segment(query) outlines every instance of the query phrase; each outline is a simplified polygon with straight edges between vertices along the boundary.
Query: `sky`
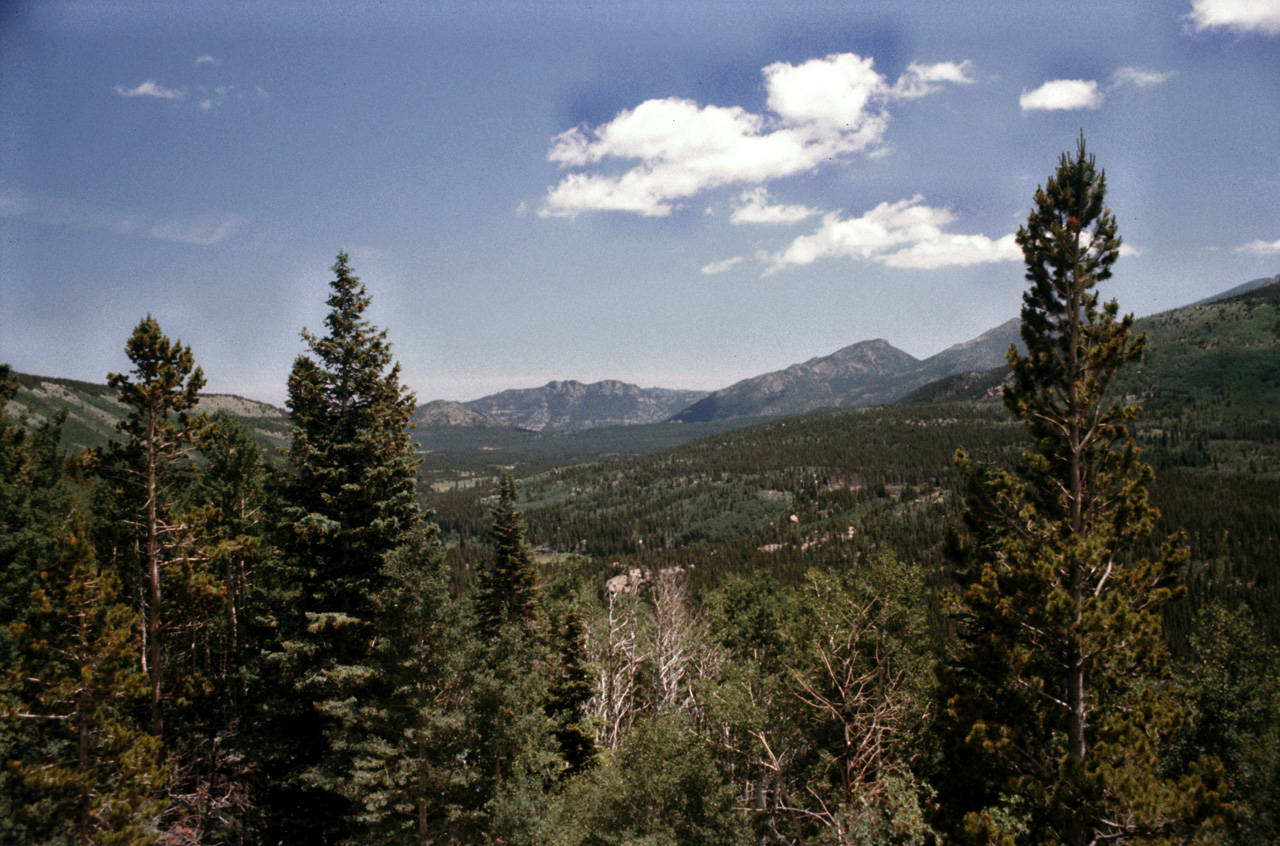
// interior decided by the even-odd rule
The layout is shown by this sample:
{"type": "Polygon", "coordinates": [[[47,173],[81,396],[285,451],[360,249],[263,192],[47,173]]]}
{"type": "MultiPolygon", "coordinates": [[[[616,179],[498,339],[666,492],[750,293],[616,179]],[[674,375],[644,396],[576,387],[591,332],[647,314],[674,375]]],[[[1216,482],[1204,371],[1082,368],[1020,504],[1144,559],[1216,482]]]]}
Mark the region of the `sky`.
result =
{"type": "Polygon", "coordinates": [[[1082,133],[1106,176],[1125,251],[1101,293],[1139,316],[1178,307],[1280,269],[1280,0],[1113,0],[1077,2],[585,2],[494,0],[459,2],[26,1],[0,3],[0,359],[22,372],[99,382],[130,367],[122,348],[145,314],[192,350],[213,390],[284,405],[289,368],[306,349],[301,330],[322,331],[332,264],[343,250],[373,297],[368,318],[385,330],[417,400],[466,400],[562,378],[708,390],[878,337],[922,359],[1017,316],[1025,280],[1015,235],[1037,191],[1082,133]]]}

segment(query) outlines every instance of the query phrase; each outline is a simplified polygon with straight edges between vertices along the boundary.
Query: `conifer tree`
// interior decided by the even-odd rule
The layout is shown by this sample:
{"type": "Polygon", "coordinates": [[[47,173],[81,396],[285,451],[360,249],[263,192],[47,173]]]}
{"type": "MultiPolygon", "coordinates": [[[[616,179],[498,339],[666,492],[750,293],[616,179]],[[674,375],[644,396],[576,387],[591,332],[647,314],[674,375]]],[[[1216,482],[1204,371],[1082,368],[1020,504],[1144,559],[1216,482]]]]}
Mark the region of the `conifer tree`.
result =
{"type": "Polygon", "coordinates": [[[500,477],[499,498],[492,512],[491,537],[494,543],[494,558],[492,567],[483,574],[477,597],[477,614],[482,637],[493,637],[504,623],[514,622],[529,630],[533,626],[537,611],[537,576],[530,551],[525,541],[522,517],[517,507],[518,495],[512,475],[506,471],[500,477]]]}
{"type": "Polygon", "coordinates": [[[330,843],[342,838],[350,808],[343,800],[343,783],[352,769],[348,753],[325,742],[335,723],[320,703],[370,695],[366,687],[373,682],[368,664],[374,639],[372,598],[384,587],[383,561],[423,522],[416,491],[417,465],[407,431],[415,397],[403,386],[385,334],[364,317],[371,298],[350,267],[346,253],[338,253],[323,336],[302,331],[312,354],[297,357],[289,378],[288,407],[294,424],[287,477],[283,484],[280,547],[299,594],[274,610],[277,643],[258,672],[265,698],[258,731],[272,834],[296,843],[330,843]]]}
{"type": "Polygon", "coordinates": [[[373,599],[377,634],[368,665],[379,697],[326,700],[320,706],[335,723],[329,734],[330,745],[349,751],[350,772],[335,783],[337,791],[352,803],[353,841],[363,843],[420,845],[445,841],[464,832],[466,803],[480,775],[463,767],[471,740],[467,728],[468,681],[465,663],[470,631],[461,601],[450,595],[448,571],[434,525],[420,528],[388,557],[384,571],[387,584],[373,599]]]}
{"type": "Polygon", "coordinates": [[[535,567],[525,539],[514,480],[509,473],[502,474],[498,501],[492,511],[493,567],[481,574],[475,599],[477,642],[470,674],[473,685],[472,711],[468,719],[478,746],[470,762],[475,767],[477,792],[470,806],[477,811],[474,828],[495,842],[534,844],[536,823],[546,807],[546,794],[563,765],[554,735],[555,725],[547,713],[552,660],[540,614],[535,567]]]}
{"type": "Polygon", "coordinates": [[[555,724],[555,735],[565,762],[565,775],[573,775],[589,766],[596,757],[595,732],[586,711],[588,704],[595,693],[593,675],[586,663],[585,627],[579,614],[571,609],[564,614],[556,672],[549,690],[549,699],[546,711],[555,724]]]}
{"type": "MultiPolygon", "coordinates": [[[[34,426],[25,414],[11,416],[6,408],[19,389],[7,365],[0,365],[0,667],[15,667],[19,658],[11,633],[12,625],[29,622],[33,612],[32,593],[47,584],[46,563],[57,555],[59,532],[71,510],[72,493],[63,473],[64,454],[60,444],[61,429],[66,416],[65,410],[34,426]]],[[[27,789],[18,774],[7,768],[0,768],[0,843],[18,839],[18,815],[27,789]]],[[[20,760],[27,755],[21,725],[0,721],[0,761],[20,760]]],[[[0,709],[16,705],[15,691],[7,685],[0,685],[0,709]]]]}
{"type": "Polygon", "coordinates": [[[175,546],[182,527],[172,520],[172,477],[195,436],[199,423],[188,418],[187,412],[194,408],[205,381],[201,368],[195,366],[191,349],[164,336],[157,321],[148,314],[136,327],[124,349],[133,366],[131,374],[108,374],[108,385],[117,390],[120,399],[131,411],[118,428],[131,439],[116,456],[116,467],[132,490],[136,524],[141,534],[143,580],[148,588],[144,604],[146,645],[145,660],[151,680],[151,714],[153,734],[164,737],[162,682],[165,658],[161,638],[166,624],[161,570],[167,550],[175,546]]]}
{"type": "Polygon", "coordinates": [[[1108,392],[1119,368],[1141,355],[1144,339],[1132,336],[1132,316],[1119,317],[1115,300],[1100,307],[1095,285],[1109,278],[1120,247],[1115,218],[1105,204],[1106,180],[1081,138],[1074,156],[1064,154],[1054,175],[1035,195],[1035,207],[1016,237],[1023,250],[1030,288],[1023,297],[1022,332],[1026,356],[1012,348],[1008,355],[1014,381],[1004,389],[1004,404],[1026,427],[1034,443],[1017,472],[988,472],[959,451],[956,462],[967,492],[967,540],[956,545],[962,589],[957,617],[959,636],[952,659],[942,672],[942,713],[950,754],[940,796],[951,834],[963,842],[993,841],[1091,843],[1194,836],[1201,819],[1212,814],[1212,797],[1194,771],[1177,780],[1164,768],[1169,737],[1182,715],[1166,684],[1160,608],[1171,594],[1166,575],[1187,556],[1178,536],[1167,541],[1158,560],[1139,558],[1134,548],[1151,533],[1157,511],[1148,504],[1147,489],[1153,475],[1127,431],[1139,408],[1113,404],[1108,392]]]}
{"type": "Polygon", "coordinates": [[[371,298],[350,267],[346,253],[339,253],[328,300],[327,334],[321,337],[302,331],[313,356],[299,356],[289,378],[288,408],[294,425],[289,455],[292,471],[286,491],[290,549],[308,561],[308,610],[316,613],[355,612],[365,607],[378,585],[380,560],[417,526],[422,517],[416,498],[417,462],[407,431],[415,399],[400,381],[400,364],[394,363],[385,330],[375,329],[364,316],[371,298]]]}
{"type": "Polygon", "coordinates": [[[165,807],[158,799],[166,778],[158,764],[159,740],[133,723],[133,706],[146,700],[147,678],[136,669],[138,629],[136,615],[119,597],[119,581],[109,569],[99,568],[84,519],[74,512],[58,533],[56,553],[42,563],[46,584],[33,592],[27,620],[11,624],[10,633],[18,649],[16,660],[6,673],[5,684],[16,695],[4,704],[6,721],[17,725],[23,741],[20,754],[10,764],[35,796],[25,807],[12,810],[25,824],[23,842],[72,842],[78,844],[138,844],[156,842],[156,823],[165,807]]]}

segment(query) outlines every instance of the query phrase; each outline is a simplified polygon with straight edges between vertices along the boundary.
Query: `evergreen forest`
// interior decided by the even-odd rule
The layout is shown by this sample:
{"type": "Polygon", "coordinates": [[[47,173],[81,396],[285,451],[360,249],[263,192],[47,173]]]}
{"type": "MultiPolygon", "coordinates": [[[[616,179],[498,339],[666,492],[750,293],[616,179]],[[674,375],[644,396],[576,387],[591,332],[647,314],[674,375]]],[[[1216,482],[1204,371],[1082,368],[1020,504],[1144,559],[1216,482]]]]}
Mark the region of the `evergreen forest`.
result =
{"type": "Polygon", "coordinates": [[[129,410],[112,441],[70,450],[66,411],[35,414],[18,409],[19,377],[0,366],[0,842],[51,845],[520,844],[524,846],[712,846],[716,844],[1254,844],[1280,841],[1280,369],[1280,285],[1137,322],[1105,292],[1122,243],[1101,170],[1081,138],[1039,189],[1017,238],[1026,262],[1021,341],[1001,370],[946,379],[894,404],[771,420],[648,425],[567,433],[411,428],[414,405],[387,335],[365,317],[372,295],[339,252],[322,325],[310,331],[288,377],[288,429],[253,427],[229,412],[199,413],[205,378],[194,353],[147,315],[123,341],[130,371],[107,376],[101,391],[129,410]]]}

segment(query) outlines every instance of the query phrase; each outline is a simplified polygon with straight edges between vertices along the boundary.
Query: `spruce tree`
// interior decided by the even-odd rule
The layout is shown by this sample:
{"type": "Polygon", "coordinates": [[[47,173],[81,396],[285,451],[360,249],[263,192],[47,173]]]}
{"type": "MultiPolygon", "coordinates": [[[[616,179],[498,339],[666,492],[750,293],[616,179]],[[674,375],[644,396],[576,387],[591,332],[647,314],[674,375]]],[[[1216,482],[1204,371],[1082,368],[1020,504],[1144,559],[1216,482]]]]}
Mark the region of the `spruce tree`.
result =
{"type": "Polygon", "coordinates": [[[569,609],[564,614],[560,638],[556,671],[548,692],[547,714],[554,722],[556,739],[565,763],[565,776],[574,775],[593,763],[597,755],[594,727],[586,712],[588,703],[595,694],[595,684],[592,669],[586,662],[586,631],[581,617],[576,610],[569,609]]]}
{"type": "Polygon", "coordinates": [[[1187,556],[1178,536],[1168,539],[1157,561],[1139,557],[1135,549],[1151,532],[1157,515],[1146,490],[1153,477],[1126,428],[1138,415],[1137,405],[1115,405],[1108,394],[1118,369],[1141,354],[1144,338],[1132,336],[1132,316],[1119,317],[1115,300],[1100,306],[1095,286],[1109,278],[1120,247],[1115,218],[1105,204],[1106,180],[1081,138],[1074,156],[1064,154],[1016,238],[1024,253],[1030,287],[1023,297],[1022,336],[1028,353],[1008,352],[1013,381],[1004,388],[1004,404],[1026,427],[1034,444],[1015,473],[973,465],[961,449],[955,459],[965,487],[967,538],[955,546],[961,565],[956,648],[942,674],[942,714],[950,755],[940,793],[946,825],[959,841],[1061,842],[1072,845],[1195,836],[1201,821],[1213,813],[1212,795],[1194,771],[1177,780],[1168,771],[1167,743],[1183,714],[1168,686],[1159,607],[1172,595],[1167,576],[1187,556]]]}
{"type": "Polygon", "coordinates": [[[537,576],[530,551],[525,541],[523,520],[518,508],[518,495],[512,475],[506,471],[500,476],[499,498],[492,511],[491,537],[494,544],[493,566],[482,574],[477,597],[477,615],[482,636],[492,639],[504,624],[514,622],[531,631],[537,612],[537,576]]]}
{"type": "Polygon", "coordinates": [[[492,511],[493,566],[480,576],[475,603],[478,640],[470,673],[473,685],[472,711],[468,719],[477,747],[469,762],[475,769],[477,789],[470,807],[476,811],[474,828],[492,841],[519,844],[537,843],[533,830],[546,807],[547,792],[564,767],[554,735],[555,725],[547,713],[552,659],[539,609],[536,569],[525,539],[514,480],[509,473],[502,474],[498,501],[492,511]]]}
{"type": "Polygon", "coordinates": [[[448,570],[435,526],[426,525],[388,556],[384,572],[387,584],[372,598],[376,615],[374,648],[367,666],[380,696],[326,700],[319,707],[334,721],[328,737],[331,746],[346,751],[350,769],[345,778],[334,781],[336,791],[352,803],[353,842],[424,845],[455,839],[466,830],[465,808],[479,774],[464,767],[471,743],[467,723],[469,688],[466,661],[471,631],[465,605],[450,594],[448,570]]]}
{"type": "Polygon", "coordinates": [[[343,799],[351,768],[350,751],[329,745],[336,719],[323,703],[377,695],[368,686],[376,682],[369,666],[375,637],[373,597],[385,586],[384,559],[423,522],[416,491],[417,464],[407,432],[415,397],[403,386],[385,334],[364,317],[371,298],[350,267],[346,253],[338,253],[323,336],[302,332],[312,354],[297,357],[289,379],[288,407],[293,425],[288,471],[282,489],[279,544],[288,569],[298,592],[291,600],[283,596],[273,613],[276,643],[257,672],[263,697],[257,748],[265,781],[269,835],[297,843],[332,843],[348,830],[350,806],[343,799]]]}
{"type": "Polygon", "coordinates": [[[339,253],[328,300],[327,333],[321,338],[305,330],[302,334],[314,356],[299,356],[288,380],[288,407],[293,424],[290,458],[291,472],[286,488],[289,550],[305,562],[309,613],[361,612],[379,585],[379,569],[383,556],[396,547],[421,521],[416,486],[418,464],[407,431],[416,400],[403,385],[384,330],[375,329],[364,316],[371,298],[350,267],[346,253],[339,253]]]}
{"type": "Polygon", "coordinates": [[[131,374],[108,374],[108,385],[116,390],[122,403],[130,408],[129,416],[119,424],[119,430],[130,438],[126,445],[115,453],[114,472],[126,481],[131,494],[134,525],[139,529],[143,580],[147,586],[143,608],[145,616],[146,652],[144,659],[151,679],[151,714],[153,734],[164,737],[163,684],[165,655],[161,640],[166,624],[161,570],[167,553],[179,543],[178,536],[184,529],[172,518],[171,507],[175,498],[172,488],[173,476],[183,461],[198,429],[198,421],[189,420],[187,412],[194,408],[205,381],[201,368],[195,366],[191,349],[166,337],[155,319],[148,314],[136,327],[124,349],[133,366],[131,374]]]}

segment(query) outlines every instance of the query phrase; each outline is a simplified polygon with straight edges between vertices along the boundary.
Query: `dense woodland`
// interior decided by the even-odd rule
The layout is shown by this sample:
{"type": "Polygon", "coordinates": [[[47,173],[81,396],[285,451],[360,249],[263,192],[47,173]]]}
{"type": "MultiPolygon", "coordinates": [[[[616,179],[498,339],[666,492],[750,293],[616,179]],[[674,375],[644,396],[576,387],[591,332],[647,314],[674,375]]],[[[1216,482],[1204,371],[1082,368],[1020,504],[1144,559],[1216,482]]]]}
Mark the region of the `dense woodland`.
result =
{"type": "MultiPolygon", "coordinates": [[[[292,434],[286,454],[269,453],[234,416],[192,413],[204,379],[193,353],[146,316],[125,344],[133,369],[106,381],[131,412],[113,446],[68,455],[58,415],[37,424],[3,409],[17,388],[5,367],[0,380],[0,841],[27,844],[678,844],[1259,843],[1280,840],[1280,608],[1274,556],[1280,525],[1277,417],[1252,388],[1278,377],[1249,358],[1178,362],[1186,382],[1153,389],[1145,380],[1162,348],[1097,295],[1120,248],[1101,173],[1081,143],[1040,190],[1018,239],[1027,261],[1022,353],[975,396],[833,412],[680,436],[645,427],[646,454],[611,457],[608,431],[573,441],[508,434],[501,467],[479,449],[418,453],[407,425],[414,407],[385,335],[363,317],[370,297],[341,253],[333,269],[328,317],[288,376],[292,434]]],[[[1280,286],[1215,305],[1215,320],[1247,320],[1280,337],[1280,286]]]]}

